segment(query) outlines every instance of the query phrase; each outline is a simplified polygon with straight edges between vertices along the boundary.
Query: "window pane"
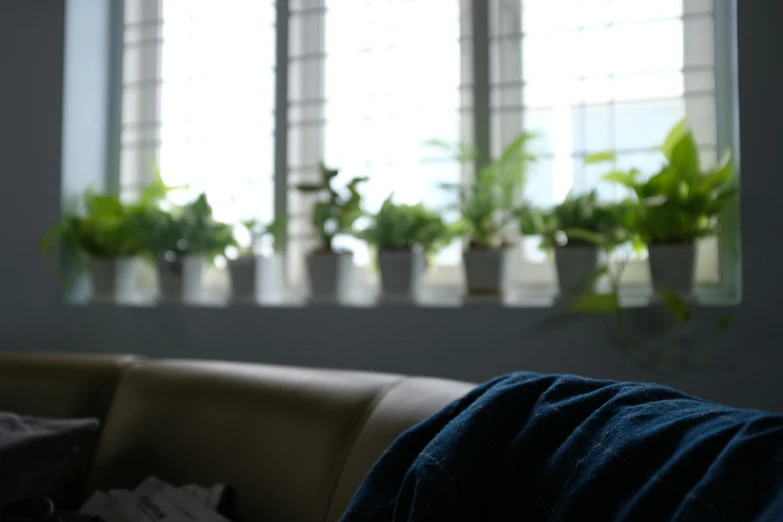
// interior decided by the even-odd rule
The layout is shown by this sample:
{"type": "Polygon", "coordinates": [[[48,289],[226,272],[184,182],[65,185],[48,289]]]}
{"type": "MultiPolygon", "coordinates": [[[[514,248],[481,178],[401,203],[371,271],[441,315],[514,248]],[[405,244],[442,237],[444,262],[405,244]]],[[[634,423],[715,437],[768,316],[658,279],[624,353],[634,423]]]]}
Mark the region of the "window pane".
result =
{"type": "MultiPolygon", "coordinates": [[[[662,166],[662,154],[657,150],[669,129],[686,115],[698,141],[705,164],[713,163],[716,155],[716,113],[712,0],[659,0],[655,2],[626,0],[499,0],[510,13],[512,4],[520,5],[520,35],[506,31],[507,22],[496,22],[493,31],[496,42],[516,38],[522,43],[520,53],[511,46],[494,45],[493,58],[501,78],[492,86],[493,130],[514,126],[538,132],[534,151],[541,156],[524,191],[528,201],[545,207],[558,203],[572,190],[576,195],[596,188],[606,201],[628,196],[624,190],[601,180],[607,166],[583,166],[586,153],[607,150],[617,152],[616,167],[637,167],[649,176],[662,166]]],[[[544,256],[526,247],[525,256],[529,262],[544,262],[544,256]]],[[[715,242],[700,249],[701,256],[716,256],[715,242]]],[[[522,262],[514,278],[524,280],[522,262]]]]}
{"type": "MultiPolygon", "coordinates": [[[[460,7],[458,1],[420,2],[376,2],[335,0],[327,2],[325,52],[325,71],[326,125],[324,129],[324,154],[327,164],[342,169],[336,183],[343,183],[353,176],[368,176],[369,180],[363,187],[365,208],[371,212],[377,211],[385,198],[392,193],[398,203],[424,203],[436,208],[444,206],[451,198],[436,185],[441,182],[460,182],[460,165],[437,158],[422,145],[429,139],[437,138],[456,143],[461,140],[460,97],[461,66],[460,43],[460,7]]],[[[337,245],[354,250],[356,263],[362,265],[370,262],[365,244],[350,238],[340,238],[337,245]]],[[[440,263],[456,263],[459,257],[458,249],[450,249],[440,256],[440,263]]]]}
{"type": "MultiPolygon", "coordinates": [[[[130,147],[133,137],[144,136],[147,141],[158,136],[158,157],[164,181],[172,185],[187,185],[189,189],[173,192],[170,198],[176,203],[185,203],[204,190],[207,194],[216,218],[233,223],[254,217],[269,221],[273,214],[272,202],[273,186],[272,178],[274,77],[274,8],[271,2],[255,0],[234,0],[218,3],[208,0],[190,0],[186,2],[166,1],[160,3],[162,19],[160,53],[158,57],[125,51],[125,71],[141,71],[145,79],[157,74],[158,80],[135,89],[125,86],[124,143],[130,147]],[[154,90],[159,90],[159,104],[154,90]]],[[[138,149],[136,154],[129,148],[123,154],[123,186],[138,186],[148,178],[149,162],[156,158],[155,148],[138,149]]]]}

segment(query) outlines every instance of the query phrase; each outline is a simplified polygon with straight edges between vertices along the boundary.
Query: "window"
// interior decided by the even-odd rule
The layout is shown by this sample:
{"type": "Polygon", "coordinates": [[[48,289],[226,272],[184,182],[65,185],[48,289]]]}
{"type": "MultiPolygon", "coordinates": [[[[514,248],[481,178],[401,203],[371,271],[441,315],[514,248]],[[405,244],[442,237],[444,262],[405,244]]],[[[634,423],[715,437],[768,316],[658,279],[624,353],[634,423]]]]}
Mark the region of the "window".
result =
{"type": "MultiPolygon", "coordinates": [[[[720,136],[721,113],[733,110],[716,102],[727,99],[724,56],[716,56],[716,38],[730,31],[714,0],[488,0],[489,27],[473,31],[473,12],[483,2],[467,0],[288,0],[287,16],[277,20],[275,2],[262,0],[188,0],[126,0],[121,183],[125,197],[132,198],[137,187],[148,179],[150,159],[158,161],[166,182],[191,186],[176,197],[184,199],[206,190],[218,219],[234,222],[252,217],[268,220],[276,213],[289,215],[288,275],[293,285],[304,285],[303,257],[315,245],[310,223],[312,197],[289,190],[284,201],[274,196],[295,183],[315,179],[320,159],[342,171],[341,179],[365,174],[371,180],[362,188],[367,210],[374,211],[391,192],[399,202],[422,202],[440,208],[454,199],[436,184],[471,179],[473,168],[439,157],[423,143],[432,138],[474,143],[474,130],[483,120],[488,126],[493,157],[522,130],[535,130],[540,136],[535,146],[540,158],[521,197],[541,205],[555,204],[570,191],[578,193],[595,188],[608,200],[623,196],[616,187],[601,182],[599,167],[583,167],[585,154],[601,150],[616,151],[618,167],[636,166],[651,173],[661,162],[656,148],[669,128],[686,114],[695,131],[705,162],[716,161],[718,150],[731,144],[720,136]],[[489,79],[473,68],[474,45],[480,39],[489,44],[489,79]],[[288,30],[288,61],[276,64],[275,27],[284,22],[288,30]],[[489,86],[490,108],[474,107],[474,88],[489,86]],[[285,107],[275,107],[275,89],[287,84],[285,107]],[[286,127],[275,129],[275,114],[284,111],[286,127]],[[275,135],[288,143],[284,154],[275,150],[275,135]],[[275,72],[287,75],[281,83],[275,72]]],[[[518,286],[551,288],[555,268],[531,240],[522,240],[513,277],[518,286]]],[[[428,283],[458,288],[462,283],[459,243],[440,253],[428,283]]],[[[698,247],[697,279],[703,286],[720,282],[718,240],[706,240],[698,247]]],[[[374,277],[367,247],[350,238],[341,238],[340,245],[351,249],[368,285],[374,277]]],[[[625,275],[628,282],[646,282],[646,262],[631,263],[625,275]]]]}
{"type": "MultiPolygon", "coordinates": [[[[616,186],[601,181],[604,165],[586,167],[582,164],[587,153],[608,150],[616,152],[618,168],[636,167],[650,174],[661,165],[661,154],[656,150],[668,130],[686,115],[699,143],[704,163],[717,162],[716,98],[713,0],[660,0],[652,3],[633,0],[500,0],[491,3],[490,19],[492,122],[494,152],[523,129],[537,132],[540,137],[535,146],[540,158],[525,189],[528,200],[544,206],[560,202],[569,192],[582,193],[596,188],[604,199],[611,200],[624,196],[616,186]]],[[[513,277],[519,283],[530,285],[554,283],[554,268],[532,240],[523,241],[513,277]]],[[[718,240],[708,239],[700,243],[697,256],[697,282],[704,284],[718,283],[718,240]]],[[[623,275],[626,282],[647,282],[650,276],[645,262],[631,262],[623,275]]]]}
{"type": "MultiPolygon", "coordinates": [[[[460,182],[462,168],[450,161],[438,161],[423,144],[429,139],[440,138],[455,142],[469,139],[470,118],[466,114],[460,86],[465,80],[460,37],[466,21],[461,19],[460,0],[384,2],[368,2],[364,0],[301,0],[292,3],[289,72],[291,84],[289,108],[289,182],[315,181],[319,175],[317,165],[322,158],[329,166],[342,169],[337,184],[358,175],[368,176],[369,180],[362,189],[366,211],[376,211],[387,196],[393,192],[396,202],[413,203],[421,201],[436,208],[445,206],[450,195],[437,187],[439,182],[460,182]]],[[[314,246],[310,222],[313,197],[292,192],[289,196],[289,211],[292,219],[291,274],[294,284],[302,281],[304,255],[314,246]]],[[[336,246],[352,249],[357,266],[366,267],[371,263],[368,249],[361,241],[345,237],[337,239],[336,246]]],[[[439,268],[456,267],[460,258],[459,244],[455,243],[438,256],[439,268]]],[[[432,270],[428,276],[434,280],[445,270],[432,270]]],[[[364,270],[362,274],[371,278],[371,271],[364,270]]]]}

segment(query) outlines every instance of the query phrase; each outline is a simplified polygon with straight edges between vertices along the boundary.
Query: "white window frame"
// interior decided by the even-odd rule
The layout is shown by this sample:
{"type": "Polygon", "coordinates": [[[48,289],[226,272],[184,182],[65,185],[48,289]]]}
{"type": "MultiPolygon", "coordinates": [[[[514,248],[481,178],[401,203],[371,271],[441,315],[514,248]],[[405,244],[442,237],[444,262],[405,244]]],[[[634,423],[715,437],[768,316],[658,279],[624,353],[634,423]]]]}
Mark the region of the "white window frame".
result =
{"type": "MultiPolygon", "coordinates": [[[[276,45],[274,164],[274,216],[295,218],[296,210],[291,204],[291,186],[295,181],[296,168],[314,166],[290,165],[290,147],[309,147],[308,157],[324,157],[323,132],[319,142],[297,143],[289,137],[290,109],[298,105],[314,104],[308,117],[324,117],[324,67],[300,67],[301,77],[293,77],[291,69],[292,48],[315,59],[324,50],[325,0],[276,0],[276,45]],[[309,14],[319,21],[305,31],[291,25],[291,17],[309,14]]],[[[499,135],[493,134],[491,98],[490,67],[492,62],[491,7],[494,1],[519,9],[523,0],[460,0],[463,11],[462,24],[469,37],[459,44],[472,46],[469,63],[463,58],[463,69],[469,64],[473,95],[472,118],[465,118],[462,127],[463,141],[473,142],[480,151],[493,151],[522,129],[520,116],[518,129],[505,124],[499,135]]],[[[736,67],[736,0],[715,0],[713,9],[714,27],[716,120],[718,150],[729,150],[738,159],[736,67]]],[[[145,52],[138,55],[137,68],[146,72],[143,81],[155,86],[154,93],[137,106],[145,113],[148,126],[145,131],[154,144],[159,138],[160,116],[161,48],[159,44],[162,0],[141,0],[144,22],[139,27],[139,38],[149,43],[145,52]]],[[[739,263],[730,245],[718,240],[718,283],[698,286],[698,296],[709,302],[736,301],[740,296],[739,263]]],[[[515,291],[537,297],[554,294],[554,272],[552,263],[532,262],[526,259],[520,245],[514,276],[515,291]]],[[[462,290],[462,266],[438,267],[429,275],[428,284],[448,288],[457,293],[462,290]]],[[[503,68],[502,82],[521,82],[521,39],[508,38],[500,47],[500,53],[515,53],[519,56],[506,61],[518,66],[503,68]]],[[[649,285],[632,282],[642,280],[648,269],[645,262],[631,262],[626,271],[628,281],[623,290],[630,298],[649,294],[649,285]]],[[[290,244],[286,254],[288,271],[302,271],[309,243],[301,241],[290,244]]],[[[474,165],[463,167],[462,181],[470,182],[474,174],[487,160],[486,154],[481,154],[474,165]]],[[[736,206],[722,217],[723,223],[738,231],[736,206]]],[[[135,178],[140,184],[149,181],[149,170],[137,161],[135,178]]],[[[522,33],[517,16],[515,20],[504,20],[503,31],[522,33]]],[[[159,150],[157,145],[145,153],[157,159],[159,150]]],[[[118,24],[123,34],[129,24],[118,24]]]]}

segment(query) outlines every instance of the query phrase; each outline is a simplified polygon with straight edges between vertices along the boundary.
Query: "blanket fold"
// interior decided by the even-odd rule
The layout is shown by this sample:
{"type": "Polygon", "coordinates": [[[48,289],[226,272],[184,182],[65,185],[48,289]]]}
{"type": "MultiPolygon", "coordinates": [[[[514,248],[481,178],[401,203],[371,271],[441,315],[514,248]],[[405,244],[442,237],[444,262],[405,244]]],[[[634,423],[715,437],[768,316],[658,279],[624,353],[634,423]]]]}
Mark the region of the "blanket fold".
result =
{"type": "Polygon", "coordinates": [[[470,520],[580,521],[584,520],[765,522],[783,521],[783,416],[719,405],[658,385],[594,380],[572,376],[516,373],[490,380],[400,436],[377,461],[361,485],[342,520],[348,522],[470,520]]]}

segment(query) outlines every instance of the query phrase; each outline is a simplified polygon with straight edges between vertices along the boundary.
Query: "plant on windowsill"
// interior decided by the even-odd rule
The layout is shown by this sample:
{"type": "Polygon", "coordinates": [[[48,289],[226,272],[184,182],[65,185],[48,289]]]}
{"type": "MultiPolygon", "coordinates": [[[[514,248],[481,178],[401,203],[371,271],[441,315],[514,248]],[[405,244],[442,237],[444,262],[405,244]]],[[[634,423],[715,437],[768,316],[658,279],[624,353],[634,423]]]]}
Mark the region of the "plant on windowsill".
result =
{"type": "MultiPolygon", "coordinates": [[[[531,133],[523,132],[506,146],[500,157],[481,168],[472,184],[445,184],[446,188],[457,191],[460,200],[457,205],[467,237],[467,248],[463,253],[463,262],[469,295],[501,297],[505,291],[512,244],[507,235],[509,225],[516,220],[522,207],[520,203],[529,165],[537,159],[529,152],[528,145],[536,136],[531,133]]],[[[467,145],[450,146],[439,141],[432,141],[427,144],[448,149],[459,162],[473,161],[476,157],[476,151],[467,145]]]]}
{"type": "MultiPolygon", "coordinates": [[[[698,150],[692,133],[683,120],[670,132],[661,148],[666,160],[662,168],[648,180],[642,181],[638,170],[612,171],[604,177],[634,191],[635,199],[628,199],[621,204],[620,222],[633,243],[647,246],[653,286],[657,296],[674,319],[673,327],[660,347],[650,347],[648,342],[632,338],[627,329],[625,315],[619,300],[621,279],[629,258],[619,261],[612,267],[607,264],[599,269],[596,275],[607,275],[612,289],[607,293],[586,293],[573,304],[572,310],[585,313],[614,313],[621,343],[654,364],[677,369],[694,369],[699,367],[711,351],[709,347],[703,350],[697,362],[684,362],[673,358],[674,351],[683,343],[686,326],[693,315],[689,301],[692,296],[695,265],[695,242],[701,238],[725,232],[724,240],[732,242],[732,233],[718,228],[717,217],[735,201],[738,193],[733,166],[729,154],[724,154],[718,165],[712,169],[702,170],[699,163],[698,150]]],[[[731,316],[722,313],[715,320],[716,331],[721,332],[731,323],[731,316]]],[[[611,154],[600,154],[607,160],[613,159],[611,154]]]]}
{"type": "Polygon", "coordinates": [[[594,190],[589,193],[577,196],[568,195],[564,201],[550,209],[523,208],[520,214],[520,232],[526,236],[539,236],[541,240],[541,248],[554,254],[560,297],[569,300],[595,291],[595,283],[603,271],[599,271],[599,262],[602,249],[608,254],[617,246],[628,241],[630,237],[626,230],[620,224],[626,210],[624,205],[599,202],[596,190],[594,190]]]}
{"type": "Polygon", "coordinates": [[[439,215],[421,204],[411,205],[394,203],[392,194],[384,201],[378,213],[369,216],[371,221],[368,227],[356,232],[356,236],[366,242],[377,250],[383,297],[389,299],[411,299],[417,297],[427,264],[427,257],[433,255],[441,248],[449,244],[457,235],[457,226],[445,224],[439,215]]]}
{"type": "Polygon", "coordinates": [[[202,193],[193,201],[181,207],[177,207],[169,211],[158,209],[149,215],[148,225],[150,233],[149,252],[156,257],[157,263],[160,298],[165,301],[196,301],[200,298],[202,290],[202,275],[206,262],[212,263],[217,256],[224,254],[226,248],[236,245],[230,225],[214,220],[206,195],[202,193]]]}
{"type": "Polygon", "coordinates": [[[698,148],[693,134],[684,119],[670,131],[661,148],[666,161],[660,170],[647,180],[640,179],[640,172],[635,169],[625,172],[610,172],[604,179],[617,183],[632,190],[637,199],[627,215],[625,225],[628,231],[647,245],[653,288],[664,301],[670,301],[675,294],[687,299],[693,296],[695,261],[695,244],[699,239],[720,233],[717,217],[727,206],[735,201],[738,191],[733,163],[728,152],[723,155],[717,166],[706,170],[701,167],[698,148]]]}
{"type": "Polygon", "coordinates": [[[149,239],[148,223],[151,215],[155,213],[160,200],[177,187],[166,187],[157,170],[153,167],[154,181],[143,188],[137,201],[131,204],[123,203],[117,194],[97,194],[90,188],[86,189],[82,197],[84,212],[67,214],[61,222],[52,226],[39,245],[40,250],[47,255],[58,255],[58,267],[55,271],[63,288],[71,288],[84,272],[88,272],[91,283],[93,300],[114,302],[131,297],[136,291],[136,277],[139,258],[145,256],[149,239]]]}
{"type": "MultiPolygon", "coordinates": [[[[250,239],[249,245],[239,248],[239,257],[228,261],[232,290],[232,298],[236,301],[254,301],[260,296],[264,296],[281,291],[284,275],[282,253],[284,249],[287,233],[287,218],[277,218],[265,226],[256,219],[244,221],[242,225],[250,239]],[[262,243],[267,239],[271,240],[271,255],[262,255],[262,243]]],[[[235,240],[238,245],[239,241],[235,236],[235,240]]]]}
{"type": "Polygon", "coordinates": [[[334,239],[338,236],[352,234],[355,221],[362,216],[361,199],[357,186],[366,181],[367,177],[355,177],[348,182],[344,190],[339,190],[332,186],[340,170],[327,168],[324,163],[319,164],[321,179],[318,183],[300,183],[294,187],[301,192],[315,194],[320,198],[313,205],[312,224],[320,245],[307,255],[307,266],[312,297],[317,299],[338,300],[346,297],[353,285],[353,254],[349,251],[334,249],[334,239]]]}

